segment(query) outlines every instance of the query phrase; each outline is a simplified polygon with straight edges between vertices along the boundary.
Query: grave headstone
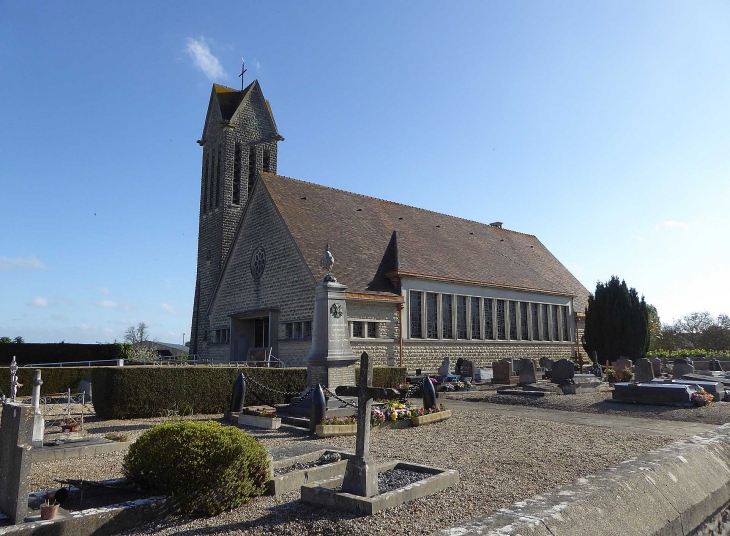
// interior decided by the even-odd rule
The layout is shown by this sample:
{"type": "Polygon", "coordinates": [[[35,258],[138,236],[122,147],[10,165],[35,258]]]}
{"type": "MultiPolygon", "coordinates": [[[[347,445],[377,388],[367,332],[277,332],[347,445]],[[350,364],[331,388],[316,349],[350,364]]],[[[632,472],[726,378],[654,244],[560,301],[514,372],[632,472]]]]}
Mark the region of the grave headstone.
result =
{"type": "Polygon", "coordinates": [[[491,380],[493,376],[493,372],[489,369],[485,368],[476,368],[474,378],[477,381],[484,381],[491,380]]]}
{"type": "Polygon", "coordinates": [[[553,370],[554,362],[553,360],[548,358],[543,357],[539,359],[540,367],[544,369],[546,371],[551,371],[553,370]]]}
{"type": "Polygon", "coordinates": [[[461,364],[461,368],[460,375],[463,377],[475,377],[475,370],[473,361],[465,359],[461,364]]]}
{"type": "Polygon", "coordinates": [[[439,377],[440,376],[448,376],[450,372],[451,368],[451,361],[450,357],[446,356],[447,357],[444,357],[441,365],[438,370],[439,377]]]}
{"type": "Polygon", "coordinates": [[[532,384],[537,382],[537,373],[536,366],[534,361],[530,359],[521,359],[520,362],[519,384],[532,384]]]}
{"type": "Polygon", "coordinates": [[[370,454],[370,419],[372,398],[391,399],[397,399],[401,396],[399,390],[387,388],[376,388],[372,387],[373,366],[367,353],[363,352],[360,361],[360,377],[357,387],[341,386],[336,388],[336,395],[358,396],[356,448],[355,457],[348,459],[342,486],[343,492],[365,497],[372,497],[378,493],[377,468],[370,454]]]}
{"type": "Polygon", "coordinates": [[[575,374],[574,364],[572,360],[566,359],[561,359],[553,364],[552,375],[552,381],[555,383],[563,383],[573,379],[575,374]]]}
{"type": "Polygon", "coordinates": [[[694,374],[695,370],[694,366],[687,361],[690,361],[686,358],[678,358],[674,360],[673,373],[673,378],[677,379],[681,379],[685,374],[694,374]]]}
{"type": "Polygon", "coordinates": [[[492,381],[495,383],[510,383],[511,371],[512,367],[510,361],[506,360],[501,360],[492,363],[493,375],[492,381]]]}
{"type": "Polygon", "coordinates": [[[646,358],[641,358],[636,361],[635,374],[634,379],[635,383],[642,383],[651,382],[654,378],[654,373],[651,361],[646,358]]]}
{"type": "Polygon", "coordinates": [[[459,376],[462,375],[461,368],[464,361],[465,360],[461,357],[457,359],[455,366],[455,375],[459,376]]]}
{"type": "Polygon", "coordinates": [[[33,406],[9,402],[3,405],[2,417],[0,427],[0,511],[10,518],[11,523],[15,524],[23,522],[27,514],[30,482],[30,473],[32,461],[32,439],[34,419],[33,406]]]}
{"type": "Polygon", "coordinates": [[[657,377],[661,376],[662,360],[659,358],[653,358],[652,361],[652,365],[654,376],[657,377]]]}
{"type": "Polygon", "coordinates": [[[627,368],[632,371],[632,366],[633,364],[631,360],[627,358],[620,358],[614,362],[612,368],[618,372],[623,370],[627,368]]]}
{"type": "Polygon", "coordinates": [[[721,363],[716,359],[711,359],[709,362],[709,370],[712,371],[723,371],[723,369],[721,363]]]}

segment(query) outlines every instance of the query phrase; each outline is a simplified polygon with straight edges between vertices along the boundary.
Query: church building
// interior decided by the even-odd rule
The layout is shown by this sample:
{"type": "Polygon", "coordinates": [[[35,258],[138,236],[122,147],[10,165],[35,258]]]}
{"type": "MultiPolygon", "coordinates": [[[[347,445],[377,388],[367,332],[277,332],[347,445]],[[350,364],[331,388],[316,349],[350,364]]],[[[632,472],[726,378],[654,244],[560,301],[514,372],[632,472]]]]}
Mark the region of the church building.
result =
{"type": "Polygon", "coordinates": [[[351,345],[356,355],[366,350],[378,365],[403,365],[410,369],[436,370],[444,357],[471,359],[479,367],[501,358],[569,358],[577,352],[588,291],[534,236],[504,229],[501,222],[485,224],[277,175],[277,143],[283,140],[257,80],[241,91],[214,84],[200,143],[203,149],[196,287],[191,332],[191,353],[218,362],[245,361],[251,348],[267,348],[288,366],[301,366],[311,347],[314,289],[327,272],[319,265],[327,244],[335,259],[333,274],[347,288],[345,296],[351,345]]]}

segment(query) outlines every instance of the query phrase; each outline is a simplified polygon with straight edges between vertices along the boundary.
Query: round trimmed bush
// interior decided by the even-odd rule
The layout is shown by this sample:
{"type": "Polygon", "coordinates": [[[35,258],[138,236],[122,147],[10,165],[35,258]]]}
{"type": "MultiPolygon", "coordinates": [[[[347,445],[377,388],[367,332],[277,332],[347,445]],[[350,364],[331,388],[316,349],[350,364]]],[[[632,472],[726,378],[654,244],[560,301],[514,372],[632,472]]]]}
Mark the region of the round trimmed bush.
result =
{"type": "Polygon", "coordinates": [[[124,459],[123,472],[128,479],[143,486],[166,493],[174,499],[183,514],[194,516],[206,515],[211,516],[247,503],[250,498],[262,494],[265,490],[269,472],[269,461],[267,453],[256,439],[235,427],[222,425],[214,421],[202,422],[180,421],[156,426],[143,434],[129,449],[124,459]]]}

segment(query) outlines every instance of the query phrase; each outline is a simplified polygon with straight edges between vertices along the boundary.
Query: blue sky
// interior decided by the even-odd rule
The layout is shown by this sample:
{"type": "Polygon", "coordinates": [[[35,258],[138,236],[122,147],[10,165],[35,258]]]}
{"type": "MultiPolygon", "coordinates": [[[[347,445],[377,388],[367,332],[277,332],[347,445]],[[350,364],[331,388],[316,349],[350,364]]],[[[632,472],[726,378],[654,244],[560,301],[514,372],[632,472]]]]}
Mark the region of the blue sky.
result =
{"type": "Polygon", "coordinates": [[[170,343],[189,338],[195,275],[201,150],[198,146],[212,81],[238,88],[241,56],[247,58],[247,81],[259,79],[285,141],[279,144],[279,174],[484,222],[503,221],[506,228],[536,235],[590,290],[616,273],[656,306],[664,323],[696,310],[730,313],[730,212],[730,4],[726,2],[609,1],[601,2],[40,2],[15,0],[0,3],[0,115],[2,119],[0,241],[0,336],[23,336],[27,342],[88,342],[121,340],[126,327],[145,320],[153,337],[170,343]]]}

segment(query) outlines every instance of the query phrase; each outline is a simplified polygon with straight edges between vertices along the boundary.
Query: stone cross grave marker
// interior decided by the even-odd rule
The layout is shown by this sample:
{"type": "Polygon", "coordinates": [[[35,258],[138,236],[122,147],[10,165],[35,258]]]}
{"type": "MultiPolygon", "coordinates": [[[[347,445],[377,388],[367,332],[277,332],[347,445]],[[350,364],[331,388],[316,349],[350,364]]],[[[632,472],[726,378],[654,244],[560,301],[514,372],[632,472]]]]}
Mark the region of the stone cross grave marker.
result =
{"type": "Polygon", "coordinates": [[[378,493],[377,474],[377,468],[370,455],[370,418],[372,398],[389,399],[399,399],[401,395],[398,390],[390,388],[372,388],[373,366],[367,353],[363,352],[361,356],[359,383],[358,387],[346,386],[338,386],[335,391],[338,396],[358,396],[356,450],[355,457],[348,460],[342,488],[343,492],[365,497],[372,497],[378,493]]]}
{"type": "Polygon", "coordinates": [[[19,385],[17,376],[18,366],[14,355],[11,362],[10,369],[11,396],[10,398],[11,402],[14,402],[16,398],[19,385]]]}

